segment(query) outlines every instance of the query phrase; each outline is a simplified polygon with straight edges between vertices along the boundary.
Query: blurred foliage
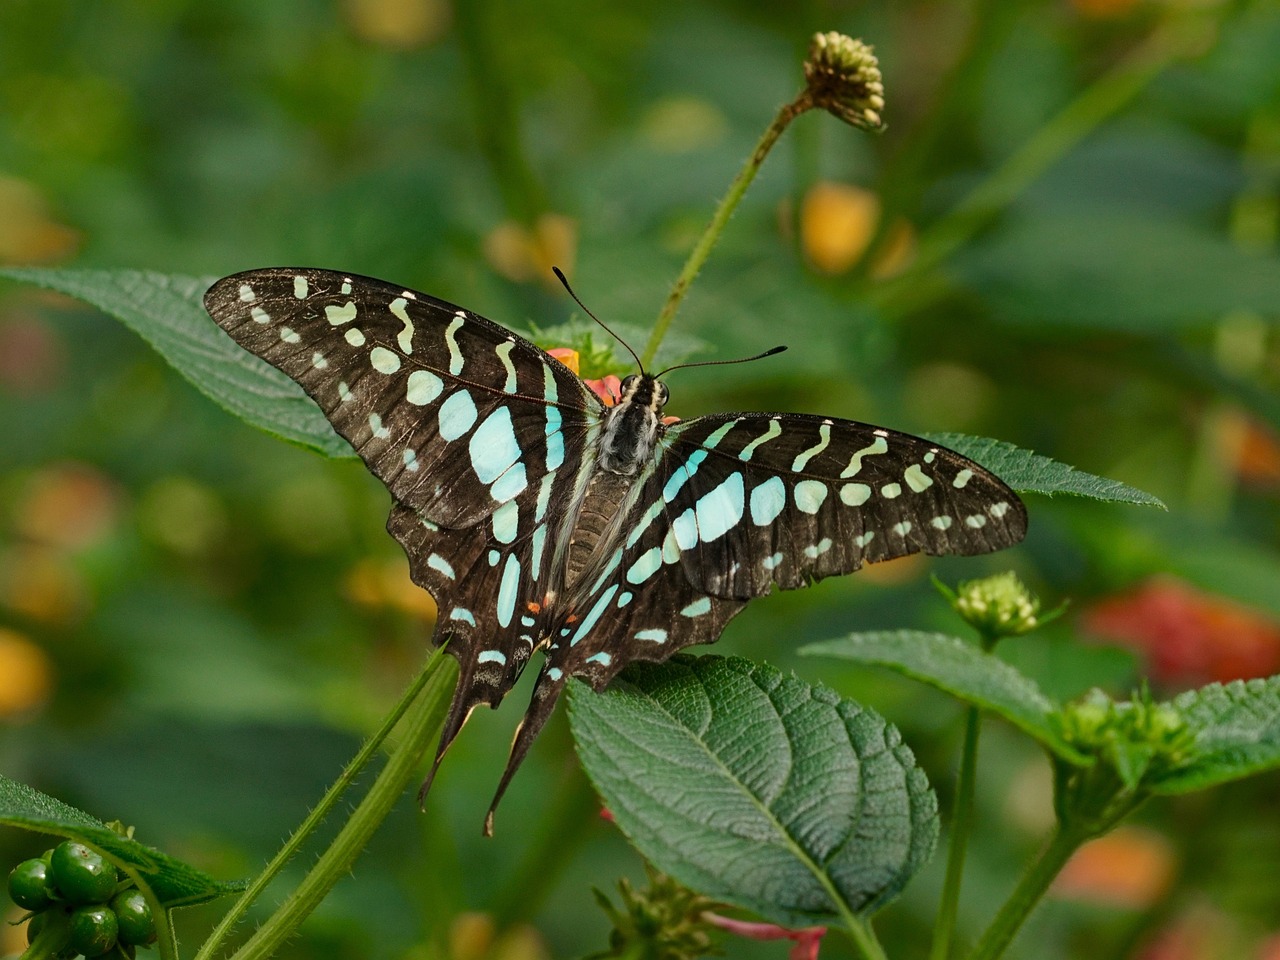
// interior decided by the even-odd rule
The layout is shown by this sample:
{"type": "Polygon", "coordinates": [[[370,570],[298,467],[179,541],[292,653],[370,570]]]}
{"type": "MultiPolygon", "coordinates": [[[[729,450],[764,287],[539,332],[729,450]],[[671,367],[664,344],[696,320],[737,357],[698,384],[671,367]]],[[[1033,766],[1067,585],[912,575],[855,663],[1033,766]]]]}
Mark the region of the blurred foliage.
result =
{"type": "MultiPolygon", "coordinates": [[[[1161,637],[1212,645],[1232,625],[1199,600],[1204,630],[1141,631],[1133,653],[1082,643],[1081,613],[1164,575],[1270,627],[1247,632],[1272,644],[1280,611],[1280,347],[1274,329],[1280,294],[1280,10],[1273,1],[1177,6],[1173,0],[897,4],[704,2],[606,6],[573,0],[286,0],[279,2],[9,0],[0,6],[0,262],[147,269],[209,277],[265,265],[310,264],[388,277],[520,328],[553,328],[576,312],[545,269],[557,262],[604,320],[644,332],[713,206],[777,107],[800,89],[802,55],[813,31],[837,29],[875,43],[885,75],[887,133],[869,138],[816,113],[800,120],[770,158],[678,317],[676,330],[728,358],[787,342],[790,353],[758,364],[673,374],[673,414],[757,408],[824,412],[917,431],[960,431],[999,438],[1157,494],[1170,512],[1035,497],[1027,544],[996,558],[900,562],[752,605],[717,649],[773,662],[870,704],[900,726],[946,804],[962,714],[941,696],[875,672],[794,657],[798,643],[870,628],[937,628],[947,621],[927,574],[953,582],[1012,566],[1049,604],[1070,597],[1072,612],[1009,656],[1059,698],[1097,685],[1128,692],[1161,637]]],[[[388,497],[356,462],[329,462],[256,433],[212,405],[115,321],[49,293],[5,283],[0,307],[0,770],[100,816],[135,823],[148,841],[225,880],[253,873],[338,771],[420,662],[434,613],[383,530],[388,497]]],[[[407,797],[356,868],[286,950],[287,956],[465,958],[579,956],[605,946],[608,926],[589,892],[642,869],[613,827],[597,818],[560,715],[512,787],[496,839],[482,842],[478,824],[515,722],[513,709],[476,716],[445,762],[424,817],[407,797]]],[[[1036,915],[1012,955],[1126,957],[1174,940],[1200,958],[1245,956],[1277,925],[1280,852],[1276,777],[1150,807],[1143,826],[1168,841],[1159,894],[1137,903],[1081,899],[1080,884],[1036,915]]],[[[962,937],[986,923],[1045,828],[1047,769],[1032,747],[995,725],[984,742],[978,830],[960,917],[962,937]]],[[[942,876],[936,861],[879,923],[891,954],[922,953],[942,876]]],[[[39,853],[39,840],[5,830],[0,863],[39,853]]],[[[217,917],[216,904],[181,919],[186,943],[217,917]]],[[[733,940],[734,957],[778,957],[784,947],[733,940]]]]}

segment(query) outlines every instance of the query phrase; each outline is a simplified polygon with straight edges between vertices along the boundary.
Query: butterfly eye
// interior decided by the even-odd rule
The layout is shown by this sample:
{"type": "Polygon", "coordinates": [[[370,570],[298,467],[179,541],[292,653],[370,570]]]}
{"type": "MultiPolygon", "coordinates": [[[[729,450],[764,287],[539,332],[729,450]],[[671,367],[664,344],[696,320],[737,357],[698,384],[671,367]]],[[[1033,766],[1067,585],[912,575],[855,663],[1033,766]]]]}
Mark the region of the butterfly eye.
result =
{"type": "Polygon", "coordinates": [[[664,405],[668,402],[669,396],[669,391],[665,384],[660,381],[655,381],[655,392],[659,405],[664,405]]]}
{"type": "Polygon", "coordinates": [[[625,377],[621,382],[621,389],[624,394],[633,387],[639,378],[638,375],[633,374],[625,377]]]}

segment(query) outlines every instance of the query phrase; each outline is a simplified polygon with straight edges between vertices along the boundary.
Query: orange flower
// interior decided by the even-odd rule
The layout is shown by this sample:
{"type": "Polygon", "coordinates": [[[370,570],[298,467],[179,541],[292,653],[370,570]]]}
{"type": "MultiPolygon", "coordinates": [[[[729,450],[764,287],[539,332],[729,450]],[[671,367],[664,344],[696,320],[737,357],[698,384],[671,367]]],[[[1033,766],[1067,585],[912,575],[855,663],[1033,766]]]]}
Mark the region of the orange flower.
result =
{"type": "MultiPolygon", "coordinates": [[[[584,379],[583,381],[602,401],[607,406],[614,406],[621,397],[621,382],[617,376],[611,374],[599,379],[584,379]]],[[[569,368],[576,375],[580,375],[580,365],[578,352],[571,348],[552,348],[546,352],[569,368]]]]}
{"type": "MultiPolygon", "coordinates": [[[[876,232],[881,216],[881,201],[877,195],[860,187],[834,182],[817,182],[806,194],[801,205],[800,222],[801,242],[806,256],[816,269],[824,273],[837,274],[846,272],[860,261],[876,232]]],[[[906,221],[897,221],[876,256],[871,272],[875,278],[889,277],[899,272],[910,260],[914,252],[914,232],[906,221]]]]}
{"type": "Polygon", "coordinates": [[[1053,889],[1057,895],[1071,899],[1086,900],[1132,909],[1144,909],[1155,903],[1167,889],[1173,876],[1173,854],[1166,839],[1155,832],[1123,826],[1112,833],[1084,845],[1074,854],[1056,880],[1053,889]]]}
{"type": "Polygon", "coordinates": [[[1152,679],[1166,684],[1231,680],[1267,676],[1280,671],[1280,626],[1263,614],[1245,606],[1196,589],[1171,577],[1158,577],[1125,595],[1099,602],[1084,614],[1082,625],[1089,633],[1119,642],[1145,654],[1152,679]]]}
{"type": "Polygon", "coordinates": [[[550,267],[557,265],[567,274],[572,274],[572,267],[576,257],[577,225],[575,220],[561,214],[547,213],[541,215],[531,227],[512,221],[503,222],[493,229],[484,239],[484,253],[494,269],[508,279],[518,282],[537,280],[558,291],[559,284],[550,267]]]}

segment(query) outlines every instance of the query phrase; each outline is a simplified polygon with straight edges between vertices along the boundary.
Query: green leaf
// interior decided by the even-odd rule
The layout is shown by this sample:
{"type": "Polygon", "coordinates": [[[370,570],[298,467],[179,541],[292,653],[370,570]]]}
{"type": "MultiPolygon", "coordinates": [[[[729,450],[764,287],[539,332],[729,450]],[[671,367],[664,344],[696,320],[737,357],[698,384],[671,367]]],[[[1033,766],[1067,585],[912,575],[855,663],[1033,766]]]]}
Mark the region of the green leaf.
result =
{"type": "Polygon", "coordinates": [[[841,638],[809,644],[799,649],[801,655],[830,657],[885,667],[946,692],[970,704],[1000,716],[1032,737],[1058,756],[1074,764],[1084,764],[1090,762],[1062,737],[1054,720],[1060,708],[1042,692],[1034,681],[1004,661],[959,638],[945,634],[908,630],[860,632],[841,638]]]}
{"type": "Polygon", "coordinates": [[[1163,776],[1151,785],[1152,791],[1163,794],[1180,794],[1280,768],[1280,675],[1269,678],[1210,685],[1178,696],[1172,702],[1195,734],[1195,758],[1185,765],[1163,776]]]}
{"type": "Polygon", "coordinates": [[[187,276],[120,270],[61,270],[2,268],[0,275],[51,289],[91,304],[131,328],[193,385],[229,412],[269,433],[334,458],[354,457],[354,450],[336,434],[316,404],[290,378],[235,344],[209,317],[202,306],[202,296],[212,281],[187,276]]]}
{"type": "Polygon", "coordinates": [[[1109,502],[1121,502],[1167,509],[1162,501],[1152,495],[1123,483],[1093,475],[1003,441],[953,433],[924,434],[928,439],[948,447],[978,462],[997,475],[1017,491],[1039,493],[1047,495],[1066,494],[1086,497],[1109,502]]]}
{"type": "Polygon", "coordinates": [[[117,833],[91,816],[33,788],[0,775],[0,823],[83,842],[97,849],[118,865],[134,869],[155,894],[160,903],[168,907],[187,906],[204,902],[245,889],[245,882],[221,882],[183,862],[117,833]]]}
{"type": "Polygon", "coordinates": [[[740,659],[679,657],[660,665],[636,663],[601,696],[577,681],[571,685],[570,716],[580,758],[620,828],[654,866],[700,893],[742,907],[784,926],[829,921],[838,914],[870,914],[897,894],[933,852],[938,830],[935,796],[896,729],[870,710],[769,667],[740,659]]]}

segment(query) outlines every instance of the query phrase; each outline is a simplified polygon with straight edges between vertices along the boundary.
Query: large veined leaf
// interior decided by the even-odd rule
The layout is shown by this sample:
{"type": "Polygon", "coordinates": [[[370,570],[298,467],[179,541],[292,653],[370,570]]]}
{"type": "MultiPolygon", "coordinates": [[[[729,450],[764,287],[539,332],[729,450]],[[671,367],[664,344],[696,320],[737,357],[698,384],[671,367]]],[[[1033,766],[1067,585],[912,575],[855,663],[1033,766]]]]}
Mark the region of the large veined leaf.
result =
{"type": "Polygon", "coordinates": [[[1181,694],[1171,702],[1195,733],[1194,758],[1183,767],[1162,776],[1152,787],[1155,792],[1169,794],[1189,792],[1274,769],[1280,768],[1280,675],[1268,678],[1211,685],[1181,694]]]}
{"type": "Polygon", "coordinates": [[[213,280],[185,276],[122,270],[56,270],[0,268],[0,276],[28,282],[83,300],[122,322],[157,350],[181,375],[229,412],[275,435],[331,457],[355,457],[352,448],[336,434],[316,404],[290,378],[243,349],[213,323],[202,306],[202,296],[213,280]]]}
{"type": "Polygon", "coordinates": [[[840,913],[868,915],[898,893],[932,853],[938,831],[936,798],[896,730],[877,714],[830,691],[741,658],[678,657],[662,665],[636,663],[601,696],[575,681],[570,696],[571,723],[581,759],[620,828],[655,866],[705,895],[740,906],[778,923],[794,925],[828,920],[840,913]]]}
{"type": "Polygon", "coordinates": [[[809,644],[799,650],[802,655],[830,657],[885,667],[933,686],[1005,719],[1069,762],[1084,763],[1088,761],[1062,737],[1056,718],[1061,708],[1042,692],[1032,680],[1001,659],[980,649],[977,645],[949,635],[909,630],[856,633],[845,637],[809,644]]]}
{"type": "Polygon", "coordinates": [[[953,433],[937,433],[924,435],[934,441],[964,454],[992,471],[1017,491],[1039,493],[1047,495],[1066,494],[1087,497],[1103,501],[1127,503],[1165,508],[1164,503],[1154,496],[1126,484],[1077,470],[1073,467],[1002,441],[953,433]]]}

